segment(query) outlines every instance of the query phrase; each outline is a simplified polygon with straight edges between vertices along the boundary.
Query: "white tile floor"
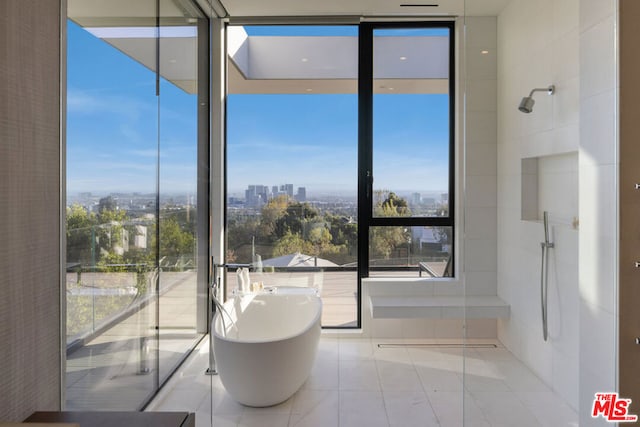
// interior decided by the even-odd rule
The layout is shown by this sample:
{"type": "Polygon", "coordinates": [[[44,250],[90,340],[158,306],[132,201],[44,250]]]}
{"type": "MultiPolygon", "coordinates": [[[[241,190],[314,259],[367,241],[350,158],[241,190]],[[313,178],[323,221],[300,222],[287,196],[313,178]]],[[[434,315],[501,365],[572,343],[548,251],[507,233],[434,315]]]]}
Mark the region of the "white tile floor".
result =
{"type": "Polygon", "coordinates": [[[270,408],[249,408],[234,402],[224,389],[218,378],[204,375],[208,360],[208,344],[205,340],[146,410],[168,411],[175,410],[196,412],[196,426],[277,426],[368,426],[474,426],[541,426],[558,427],[578,425],[577,414],[497,341],[498,348],[469,348],[463,350],[459,348],[402,346],[390,348],[378,348],[381,343],[411,344],[438,343],[443,341],[413,340],[359,339],[350,337],[322,338],[313,371],[304,386],[288,401],[270,408]]]}

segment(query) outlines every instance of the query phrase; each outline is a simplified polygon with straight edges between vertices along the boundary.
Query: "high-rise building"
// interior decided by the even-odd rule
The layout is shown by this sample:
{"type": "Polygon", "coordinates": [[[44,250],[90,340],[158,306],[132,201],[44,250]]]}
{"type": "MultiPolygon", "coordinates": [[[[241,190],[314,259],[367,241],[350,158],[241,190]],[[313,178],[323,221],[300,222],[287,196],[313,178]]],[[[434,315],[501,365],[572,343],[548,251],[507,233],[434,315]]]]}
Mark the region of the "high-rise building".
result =
{"type": "Polygon", "coordinates": [[[296,196],[296,200],[299,202],[303,202],[306,201],[306,187],[298,187],[296,196]]]}
{"type": "Polygon", "coordinates": [[[294,194],[293,193],[293,184],[285,184],[280,186],[280,192],[287,195],[292,198],[293,198],[294,194]]]}
{"type": "Polygon", "coordinates": [[[267,202],[268,198],[269,190],[267,186],[261,185],[249,185],[245,193],[245,201],[246,207],[254,207],[258,208],[262,206],[267,202]]]}

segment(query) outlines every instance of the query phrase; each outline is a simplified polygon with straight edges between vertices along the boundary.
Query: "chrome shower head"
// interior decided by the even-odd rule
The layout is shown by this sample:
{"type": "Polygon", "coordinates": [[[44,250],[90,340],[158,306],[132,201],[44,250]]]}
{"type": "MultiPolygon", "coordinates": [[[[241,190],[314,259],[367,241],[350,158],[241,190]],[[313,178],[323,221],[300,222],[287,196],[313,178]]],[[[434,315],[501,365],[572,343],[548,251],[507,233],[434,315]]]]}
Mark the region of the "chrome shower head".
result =
{"type": "Polygon", "coordinates": [[[531,113],[533,109],[533,107],[535,103],[534,99],[530,96],[526,96],[528,97],[523,97],[518,108],[520,112],[527,113],[531,113]]]}
{"type": "Polygon", "coordinates": [[[527,97],[523,97],[518,108],[520,112],[527,113],[531,113],[533,109],[535,102],[532,97],[534,92],[541,91],[546,91],[551,96],[555,91],[555,85],[551,85],[546,88],[537,88],[533,89],[527,97]]]}

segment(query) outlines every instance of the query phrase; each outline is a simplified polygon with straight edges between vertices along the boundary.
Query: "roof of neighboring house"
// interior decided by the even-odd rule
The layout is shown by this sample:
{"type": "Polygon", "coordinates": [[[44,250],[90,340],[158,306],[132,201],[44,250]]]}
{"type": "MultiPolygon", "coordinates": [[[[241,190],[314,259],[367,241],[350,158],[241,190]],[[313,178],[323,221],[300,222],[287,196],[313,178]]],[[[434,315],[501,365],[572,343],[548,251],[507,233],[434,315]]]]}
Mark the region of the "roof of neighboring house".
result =
{"type": "Polygon", "coordinates": [[[289,254],[265,260],[262,261],[263,266],[284,267],[312,267],[316,266],[321,267],[334,267],[339,265],[328,260],[310,255],[302,254],[298,252],[293,254],[289,254]]]}

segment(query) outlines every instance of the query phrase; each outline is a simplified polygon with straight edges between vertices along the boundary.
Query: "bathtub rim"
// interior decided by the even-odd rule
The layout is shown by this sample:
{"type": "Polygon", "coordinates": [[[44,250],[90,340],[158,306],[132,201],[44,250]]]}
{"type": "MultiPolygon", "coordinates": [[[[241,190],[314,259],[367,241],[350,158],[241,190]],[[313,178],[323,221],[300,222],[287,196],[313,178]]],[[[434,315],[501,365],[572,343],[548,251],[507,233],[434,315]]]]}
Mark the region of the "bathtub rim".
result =
{"type": "MultiPolygon", "coordinates": [[[[220,340],[233,343],[244,344],[251,344],[274,343],[290,340],[306,333],[313,328],[320,322],[322,314],[323,304],[322,299],[316,295],[276,294],[265,294],[268,298],[273,297],[293,297],[297,298],[304,297],[315,302],[312,303],[315,304],[317,309],[314,317],[305,328],[298,331],[296,333],[273,339],[250,340],[238,339],[221,335],[218,332],[217,324],[221,322],[217,319],[220,317],[220,312],[216,311],[213,319],[212,332],[215,339],[213,340],[220,340]]],[[[242,296],[233,296],[222,305],[225,306],[236,298],[242,298],[242,296]]]]}

